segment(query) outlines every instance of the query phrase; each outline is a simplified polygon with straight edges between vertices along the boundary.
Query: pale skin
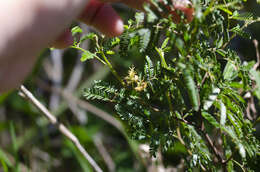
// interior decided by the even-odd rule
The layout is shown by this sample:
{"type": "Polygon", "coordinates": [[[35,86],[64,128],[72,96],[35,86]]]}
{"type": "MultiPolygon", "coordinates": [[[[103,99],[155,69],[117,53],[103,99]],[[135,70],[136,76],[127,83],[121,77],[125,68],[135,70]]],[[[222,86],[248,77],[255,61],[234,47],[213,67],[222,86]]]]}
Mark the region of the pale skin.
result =
{"type": "Polygon", "coordinates": [[[37,56],[42,49],[51,45],[52,45],[58,48],[64,48],[68,46],[72,43],[72,38],[70,33],[67,29],[73,21],[78,20],[94,27],[107,36],[111,37],[120,35],[123,31],[123,23],[121,19],[109,4],[109,2],[115,2],[119,1],[126,4],[131,7],[141,9],[144,2],[149,0],[102,0],[103,2],[96,0],[16,0],[10,0],[6,1],[0,1],[0,24],[1,22],[0,36],[0,93],[2,93],[19,86],[25,78],[30,72],[37,59],[37,56]]]}

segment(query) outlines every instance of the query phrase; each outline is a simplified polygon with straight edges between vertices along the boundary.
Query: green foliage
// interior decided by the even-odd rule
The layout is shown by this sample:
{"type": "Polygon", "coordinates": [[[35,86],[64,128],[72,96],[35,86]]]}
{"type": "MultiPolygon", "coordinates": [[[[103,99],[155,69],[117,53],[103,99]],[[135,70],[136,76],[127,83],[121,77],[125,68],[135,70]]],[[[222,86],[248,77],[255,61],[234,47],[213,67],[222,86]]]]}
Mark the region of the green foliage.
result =
{"type": "Polygon", "coordinates": [[[260,79],[259,72],[253,69],[255,62],[243,63],[236,52],[228,48],[230,42],[236,35],[250,40],[250,36],[243,30],[249,25],[260,20],[251,14],[239,12],[243,7],[243,0],[210,1],[206,0],[192,0],[195,9],[194,20],[190,23],[182,22],[177,24],[172,22],[172,17],[162,18],[159,11],[165,7],[154,1],[156,8],[145,7],[147,14],[137,13],[134,20],[130,20],[126,26],[124,34],[120,37],[111,39],[96,35],[88,36],[96,44],[96,50],[92,56],[109,67],[120,84],[112,84],[102,81],[97,81],[92,88],[84,91],[85,99],[104,101],[113,104],[118,117],[123,121],[129,134],[134,139],[150,143],[150,153],[155,156],[158,150],[166,151],[178,142],[182,143],[186,150],[184,157],[189,172],[194,168],[206,171],[216,171],[220,169],[230,171],[235,171],[240,168],[244,170],[256,170],[252,164],[257,161],[259,150],[259,142],[253,134],[254,129],[253,123],[246,117],[247,100],[243,97],[247,92],[259,98],[260,79]],[[127,74],[119,75],[109,60],[116,56],[124,58],[137,49],[139,55],[143,57],[143,66],[137,68],[131,67],[127,74]]]}
{"type": "Polygon", "coordinates": [[[94,54],[86,50],[86,51],[82,53],[81,61],[83,62],[87,60],[92,59],[94,58],[94,54]]]}

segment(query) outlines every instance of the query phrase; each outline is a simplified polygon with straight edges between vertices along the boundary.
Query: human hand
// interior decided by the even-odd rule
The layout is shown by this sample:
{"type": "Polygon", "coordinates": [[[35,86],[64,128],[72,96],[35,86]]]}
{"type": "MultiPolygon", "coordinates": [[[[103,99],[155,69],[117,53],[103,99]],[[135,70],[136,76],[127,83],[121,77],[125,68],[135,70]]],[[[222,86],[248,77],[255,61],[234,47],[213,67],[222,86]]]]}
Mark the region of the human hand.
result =
{"type": "MultiPolygon", "coordinates": [[[[123,31],[123,23],[121,19],[113,9],[108,3],[111,2],[121,2],[131,7],[136,9],[143,10],[142,8],[144,3],[149,3],[149,0],[90,0],[86,7],[83,11],[79,18],[79,20],[88,25],[91,25],[101,32],[107,36],[112,37],[120,35],[123,31]]],[[[174,5],[174,9],[170,9],[167,5],[168,10],[169,10],[173,17],[173,21],[179,23],[181,19],[179,15],[177,14],[176,10],[182,11],[186,16],[187,22],[191,22],[193,18],[194,9],[190,7],[191,5],[190,0],[172,0],[174,5]]],[[[54,47],[59,48],[63,48],[72,43],[72,37],[70,32],[66,31],[53,43],[54,47]],[[71,38],[69,42],[67,38],[71,38]]],[[[161,14],[167,17],[169,14],[161,14]]],[[[164,1],[160,0],[162,3],[164,1]]]]}
{"type": "MultiPolygon", "coordinates": [[[[0,93],[9,90],[18,86],[31,70],[36,60],[37,54],[45,47],[49,45],[54,45],[55,47],[62,48],[69,46],[73,40],[70,33],[66,28],[68,28],[72,21],[77,18],[81,21],[96,28],[98,30],[111,37],[119,35],[123,32],[123,23],[121,19],[108,3],[109,2],[113,2],[120,1],[132,7],[141,9],[144,2],[148,2],[150,0],[103,0],[103,2],[96,0],[46,0],[42,1],[28,0],[24,0],[16,1],[13,0],[9,1],[1,1],[0,4],[2,9],[0,12],[0,22],[3,27],[0,30],[0,35],[1,39],[0,44],[0,93]]],[[[183,11],[186,15],[188,20],[190,20],[192,15],[189,14],[186,10],[185,4],[177,4],[176,2],[189,2],[186,0],[175,0],[176,8],[183,11]]]]}

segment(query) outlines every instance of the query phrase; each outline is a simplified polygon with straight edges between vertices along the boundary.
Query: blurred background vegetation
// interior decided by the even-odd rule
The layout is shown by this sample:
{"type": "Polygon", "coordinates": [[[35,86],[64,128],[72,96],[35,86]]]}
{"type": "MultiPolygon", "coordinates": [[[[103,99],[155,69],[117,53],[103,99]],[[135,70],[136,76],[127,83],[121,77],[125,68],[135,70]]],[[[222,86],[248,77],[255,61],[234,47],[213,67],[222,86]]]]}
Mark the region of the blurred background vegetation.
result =
{"type": "MultiPolygon", "coordinates": [[[[85,63],[80,62],[81,54],[77,51],[72,49],[60,50],[46,50],[41,53],[37,64],[31,74],[25,82],[25,86],[32,91],[33,94],[75,134],[86,149],[104,171],[116,171],[120,172],[135,171],[151,171],[147,165],[148,161],[153,161],[149,158],[147,147],[130,140],[125,134],[120,122],[116,120],[116,116],[109,104],[80,101],[84,89],[92,86],[94,80],[110,80],[111,83],[113,77],[108,69],[95,60],[85,63]]],[[[0,95],[0,171],[24,171],[43,172],[51,171],[60,172],[93,171],[91,167],[76,149],[73,144],[62,136],[54,126],[50,125],[35,107],[18,95],[18,91],[14,90],[0,95]]],[[[238,52],[242,60],[255,60],[255,48],[251,41],[237,37],[231,42],[230,47],[238,52]]],[[[125,74],[131,65],[141,66],[140,57],[134,55],[123,58],[116,57],[112,60],[119,73],[125,74]]],[[[175,149],[171,151],[166,152],[164,156],[164,165],[176,167],[181,164],[181,154],[186,152],[181,144],[176,144],[175,149]]],[[[134,16],[135,11],[120,4],[114,4],[115,9],[117,10],[125,22],[134,16]]],[[[260,24],[256,23],[248,27],[247,31],[251,34],[252,38],[256,39],[260,42],[260,24]]],[[[256,16],[260,16],[260,6],[256,4],[256,1],[248,1],[246,4],[246,10],[253,13],[256,16]]],[[[86,42],[84,49],[94,49],[90,42],[86,42]]],[[[255,134],[260,140],[260,127],[258,124],[255,134]]],[[[85,33],[93,31],[91,28],[82,25],[85,33]]],[[[259,105],[257,108],[257,114],[259,114],[259,105]]]]}

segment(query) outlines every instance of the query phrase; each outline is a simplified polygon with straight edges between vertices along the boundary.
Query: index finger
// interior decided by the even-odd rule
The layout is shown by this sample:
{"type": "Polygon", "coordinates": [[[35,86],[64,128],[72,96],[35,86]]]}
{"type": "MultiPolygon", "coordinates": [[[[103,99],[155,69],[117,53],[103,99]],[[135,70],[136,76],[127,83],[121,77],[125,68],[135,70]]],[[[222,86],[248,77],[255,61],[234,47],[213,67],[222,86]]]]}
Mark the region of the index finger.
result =
{"type": "Polygon", "coordinates": [[[130,7],[137,9],[142,9],[143,5],[145,2],[149,2],[149,0],[102,0],[100,1],[107,2],[118,2],[123,3],[129,6],[130,7]]]}
{"type": "MultiPolygon", "coordinates": [[[[162,16],[167,16],[170,14],[174,15],[173,16],[173,21],[178,23],[179,21],[180,23],[180,17],[176,12],[176,10],[179,10],[183,12],[184,13],[186,17],[188,22],[191,22],[193,18],[193,16],[194,10],[190,1],[191,0],[171,0],[173,7],[174,8],[170,8],[169,5],[164,4],[164,1],[162,0],[158,0],[158,2],[165,6],[169,11],[169,13],[167,14],[162,14],[162,16]]],[[[103,2],[118,2],[123,3],[129,6],[130,7],[141,10],[143,10],[143,7],[144,3],[149,3],[153,6],[154,6],[151,2],[150,0],[100,0],[103,2]]]]}

